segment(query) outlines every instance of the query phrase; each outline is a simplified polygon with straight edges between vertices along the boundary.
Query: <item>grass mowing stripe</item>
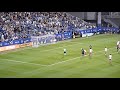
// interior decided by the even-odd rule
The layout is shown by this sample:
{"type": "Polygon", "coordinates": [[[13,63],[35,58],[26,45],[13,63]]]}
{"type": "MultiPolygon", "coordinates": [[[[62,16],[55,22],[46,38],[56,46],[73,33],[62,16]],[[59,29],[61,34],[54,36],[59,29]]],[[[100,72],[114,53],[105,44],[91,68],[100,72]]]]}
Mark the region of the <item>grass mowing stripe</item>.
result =
{"type": "MultiPolygon", "coordinates": [[[[7,59],[0,59],[3,60],[15,62],[22,63],[37,65],[44,66],[51,66],[62,63],[74,60],[78,58],[79,58],[81,57],[77,57],[63,61],[52,64],[48,65],[39,64],[27,62],[19,61],[7,59]]],[[[94,54],[100,52],[102,52],[104,50],[93,53],[94,54]]],[[[114,47],[113,48],[109,48],[109,49],[113,49],[114,47]]],[[[88,55],[87,54],[87,56],[88,56],[88,55]]]]}
{"type": "MultiPolygon", "coordinates": [[[[22,73],[23,74],[29,74],[27,73],[31,74],[35,74],[35,72],[39,71],[37,70],[41,70],[45,71],[46,69],[47,68],[49,67],[43,67],[43,68],[33,70],[33,71],[22,73]]],[[[81,57],[76,57],[78,58],[73,58],[74,60],[79,58],[81,57]]],[[[99,54],[95,55],[97,56],[101,55],[99,54]]],[[[71,59],[69,59],[69,61],[71,61],[73,60],[71,59]]],[[[99,51],[96,53],[104,51],[102,50],[103,51],[99,51]]],[[[67,61],[68,63],[68,60],[65,60],[67,61]]],[[[58,64],[53,64],[56,65],[58,64]]],[[[111,49],[113,49],[112,47],[111,49]]],[[[48,66],[50,66],[49,64],[48,66]]],[[[53,66],[52,64],[51,66],[53,66]]],[[[63,62],[62,61],[62,63],[63,63],[63,62]]]]}
{"type": "MultiPolygon", "coordinates": [[[[66,67],[63,67],[64,68],[64,71],[60,72],[59,74],[57,73],[59,75],[60,73],[64,73],[67,72],[69,70],[70,72],[74,73],[72,72],[72,68],[68,68],[66,69],[66,67]],[[67,71],[66,70],[67,70],[67,71]]],[[[101,65],[102,64],[103,65],[103,63],[105,64],[105,62],[102,62],[102,63],[97,63],[97,64],[89,64],[92,65],[92,68],[94,65],[95,67],[98,66],[98,64],[101,65]]],[[[58,78],[59,76],[56,75],[56,76],[54,75],[54,73],[51,73],[51,74],[53,74],[53,77],[55,76],[56,77],[57,76],[58,78]]],[[[97,54],[95,57],[97,56],[97,57],[100,56],[101,54],[97,54]]],[[[41,73],[40,75],[43,73],[43,71],[45,71],[45,70],[42,71],[42,73],[41,72],[38,72],[38,73],[41,73]]],[[[83,68],[84,70],[81,71],[84,71],[85,70],[85,65],[84,68],[83,68]]],[[[97,62],[97,60],[94,61],[94,63],[97,62]]],[[[86,70],[89,70],[87,66],[86,70]]],[[[49,72],[49,70],[46,71],[46,73],[49,72]]],[[[49,73],[49,76],[47,76],[47,77],[50,77],[50,73],[49,73]]],[[[111,54],[116,54],[116,52],[113,53],[111,54]]],[[[68,64],[64,66],[66,66],[68,67],[68,64]]],[[[69,65],[70,67],[73,63],[71,65],[69,65]]],[[[59,68],[57,70],[59,70],[59,68]]],[[[105,55],[102,53],[102,54],[105,55]]],[[[62,68],[62,67],[59,67],[62,68]]],[[[100,61],[100,60],[99,60],[100,61]]],[[[99,67],[100,67],[100,66],[99,67]]],[[[55,68],[56,69],[56,68],[55,68]]],[[[80,69],[81,69],[81,68],[80,69]]],[[[54,70],[53,71],[54,71],[54,70]]],[[[76,71],[75,71],[76,72],[76,71]]],[[[45,72],[44,72],[45,73],[45,72]]],[[[32,74],[32,73],[31,74],[32,74]]],[[[47,75],[47,74],[46,75],[47,75]]],[[[32,76],[33,77],[33,76],[32,76]]],[[[46,77],[46,76],[45,76],[46,77]]]]}
{"type": "Polygon", "coordinates": [[[13,60],[7,59],[1,59],[3,60],[15,62],[19,63],[23,63],[35,65],[43,66],[47,66],[49,65],[44,65],[40,64],[32,63],[20,61],[13,60]]]}
{"type": "MultiPolygon", "coordinates": [[[[36,74],[37,76],[38,73],[42,73],[45,72],[43,73],[47,72],[46,73],[48,72],[50,68],[48,70],[48,67],[46,71],[46,68],[42,68],[35,70],[31,72],[32,71],[23,73],[21,74],[26,74],[30,73],[28,74],[32,76],[36,74]],[[41,70],[43,72],[40,72],[38,71],[41,70]]],[[[67,69],[64,68],[64,72],[63,70],[62,73],[66,72],[67,69]]],[[[98,54],[94,57],[97,57],[101,55],[102,54],[98,54]]],[[[83,68],[85,69],[81,71],[84,71],[86,69],[87,70],[89,68],[83,68]]],[[[114,54],[117,52],[113,53],[114,54]]],[[[93,65],[96,66],[98,65],[93,65]]],[[[96,62],[97,62],[97,61],[96,60],[96,62]]],[[[103,63],[104,63],[104,62],[103,61],[103,63]]],[[[60,73],[61,73],[61,72],[60,71],[60,73]]],[[[50,73],[49,72],[49,74],[50,74],[50,73]]],[[[48,77],[49,77],[49,76],[48,75],[48,77]]],[[[58,77],[58,76],[57,75],[57,77],[58,77]]]]}
{"type": "MultiPolygon", "coordinates": [[[[71,61],[79,58],[81,57],[77,57],[67,60],[59,62],[49,65],[47,66],[51,66],[62,63],[69,61],[71,61]]],[[[93,53],[94,54],[99,52],[103,52],[105,50],[103,50],[93,53]]],[[[114,47],[113,48],[109,48],[109,49],[113,49],[114,47]]],[[[88,56],[87,54],[86,56],[88,56]]]]}

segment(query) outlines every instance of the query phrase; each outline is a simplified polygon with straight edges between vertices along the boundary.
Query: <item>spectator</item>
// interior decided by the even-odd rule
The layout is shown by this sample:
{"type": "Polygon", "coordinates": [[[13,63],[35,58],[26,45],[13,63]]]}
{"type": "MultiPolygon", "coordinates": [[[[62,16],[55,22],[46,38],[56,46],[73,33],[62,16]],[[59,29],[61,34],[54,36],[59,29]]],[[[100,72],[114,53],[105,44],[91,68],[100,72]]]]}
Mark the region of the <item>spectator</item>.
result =
{"type": "Polygon", "coordinates": [[[79,28],[79,29],[84,27],[87,28],[95,28],[95,26],[92,26],[90,23],[88,24],[82,20],[78,18],[68,14],[64,12],[1,12],[0,15],[0,28],[5,31],[6,31],[5,33],[1,32],[1,33],[0,41],[5,41],[10,39],[14,39],[27,38],[33,35],[39,36],[40,35],[48,34],[48,32],[55,34],[65,31],[79,28]]]}

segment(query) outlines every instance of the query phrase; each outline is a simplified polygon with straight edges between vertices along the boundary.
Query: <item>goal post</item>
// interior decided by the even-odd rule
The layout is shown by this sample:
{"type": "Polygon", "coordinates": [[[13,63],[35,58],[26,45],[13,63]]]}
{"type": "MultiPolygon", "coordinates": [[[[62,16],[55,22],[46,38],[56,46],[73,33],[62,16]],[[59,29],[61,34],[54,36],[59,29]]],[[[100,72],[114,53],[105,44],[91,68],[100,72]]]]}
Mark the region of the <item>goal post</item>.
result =
{"type": "Polygon", "coordinates": [[[32,46],[33,47],[38,47],[39,45],[38,41],[38,37],[36,36],[31,36],[32,46]]]}
{"type": "Polygon", "coordinates": [[[38,47],[42,45],[44,45],[53,44],[57,42],[56,40],[56,36],[54,35],[45,35],[41,36],[31,36],[32,46],[34,47],[38,47]]]}

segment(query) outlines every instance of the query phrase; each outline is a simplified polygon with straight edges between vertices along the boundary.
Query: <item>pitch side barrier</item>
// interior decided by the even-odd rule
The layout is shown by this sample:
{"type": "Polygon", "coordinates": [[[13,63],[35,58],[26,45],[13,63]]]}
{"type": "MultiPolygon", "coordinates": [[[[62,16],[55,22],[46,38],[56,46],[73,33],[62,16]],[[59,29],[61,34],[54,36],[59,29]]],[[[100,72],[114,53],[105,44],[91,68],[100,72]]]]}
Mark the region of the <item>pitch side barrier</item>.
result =
{"type": "MultiPolygon", "coordinates": [[[[31,38],[26,38],[24,39],[20,39],[9,41],[0,42],[0,51],[4,51],[9,50],[20,48],[30,46],[32,46],[31,38]]],[[[72,32],[70,31],[66,31],[68,32],[64,32],[59,34],[55,34],[56,40],[59,41],[69,39],[73,38],[72,37],[72,32]]]]}
{"type": "Polygon", "coordinates": [[[32,46],[31,38],[27,38],[23,39],[19,39],[10,41],[0,42],[0,52],[3,51],[15,49],[29,46],[32,46]]]}
{"type": "Polygon", "coordinates": [[[62,33],[56,34],[55,33],[56,37],[56,40],[59,41],[70,39],[72,38],[72,31],[67,31],[62,33]]]}
{"type": "Polygon", "coordinates": [[[22,44],[31,42],[31,38],[24,38],[26,39],[21,39],[13,40],[9,41],[11,40],[8,41],[0,42],[0,47],[13,45],[22,44]]]}
{"type": "Polygon", "coordinates": [[[102,33],[112,31],[112,32],[116,32],[120,29],[112,27],[111,27],[98,27],[96,28],[84,30],[80,30],[78,31],[82,34],[91,33],[99,33],[97,32],[102,33]]]}
{"type": "MultiPolygon", "coordinates": [[[[112,32],[116,32],[120,29],[112,27],[111,27],[98,27],[96,28],[83,30],[78,29],[74,31],[76,31],[80,33],[80,35],[81,33],[83,37],[87,35],[90,36],[91,36],[95,33],[102,33],[112,31],[112,32]]],[[[57,34],[56,33],[56,37],[57,41],[63,41],[61,40],[71,39],[72,37],[72,31],[68,31],[63,33],[57,34]]]]}

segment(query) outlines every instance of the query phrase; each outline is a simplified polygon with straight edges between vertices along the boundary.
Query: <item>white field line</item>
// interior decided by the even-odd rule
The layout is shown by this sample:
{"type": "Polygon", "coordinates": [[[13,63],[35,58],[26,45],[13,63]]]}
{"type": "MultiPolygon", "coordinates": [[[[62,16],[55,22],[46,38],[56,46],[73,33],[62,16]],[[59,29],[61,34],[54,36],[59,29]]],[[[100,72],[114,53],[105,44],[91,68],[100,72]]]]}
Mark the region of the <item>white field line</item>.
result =
{"type": "MultiPolygon", "coordinates": [[[[76,44],[69,45],[65,45],[60,47],[49,49],[41,51],[38,52],[44,52],[54,50],[61,48],[68,47],[75,45],[82,44],[86,44],[84,43],[78,43],[80,42],[76,43],[78,42],[72,42],[72,41],[69,43],[74,43],[76,44]]],[[[32,47],[28,47],[30,48],[25,48],[17,49],[11,52],[16,52],[28,49],[32,49],[32,47]]],[[[0,54],[6,54],[10,52],[3,52],[1,53],[0,54]]]]}
{"type": "MultiPolygon", "coordinates": [[[[39,52],[42,52],[54,50],[61,48],[69,47],[74,45],[83,44],[85,43],[77,43],[70,45],[66,45],[59,47],[55,48],[42,51],[39,52]]],[[[73,43],[75,42],[70,42],[73,43]]]]}
{"type": "MultiPolygon", "coordinates": [[[[15,62],[20,63],[24,63],[33,65],[42,66],[51,66],[55,65],[66,62],[74,60],[81,57],[80,55],[79,57],[77,57],[63,61],[55,63],[49,65],[39,64],[27,62],[19,61],[7,59],[1,59],[3,60],[15,62]]],[[[93,53],[94,54],[99,52],[103,52],[105,50],[103,50],[93,53]]],[[[108,48],[111,49],[116,48],[114,47],[112,48],[108,48]]],[[[86,56],[88,56],[87,54],[86,56]]]]}
{"type": "Polygon", "coordinates": [[[47,65],[39,64],[27,62],[19,61],[7,59],[1,59],[4,60],[14,62],[19,63],[23,63],[35,65],[40,66],[49,66],[47,65]]]}
{"type": "MultiPolygon", "coordinates": [[[[16,52],[24,50],[32,49],[34,47],[26,47],[24,48],[14,49],[13,51],[9,50],[9,52],[5,51],[7,52],[0,52],[0,54],[6,54],[10,52],[16,52]]],[[[62,41],[57,42],[56,45],[58,43],[71,42],[72,40],[71,38],[70,40],[62,41]]],[[[41,47],[40,45],[39,47],[41,47]]],[[[48,45],[47,44],[47,46],[48,46],[48,45]]],[[[50,48],[50,50],[51,50],[51,49],[50,48]]],[[[44,50],[43,49],[43,51],[44,51],[44,50]]]]}
{"type": "MultiPolygon", "coordinates": [[[[53,64],[49,65],[46,66],[51,66],[55,65],[66,62],[74,60],[79,58],[81,57],[75,57],[77,58],[74,58],[64,61],[53,64]]],[[[26,73],[33,74],[33,72],[35,72],[39,70],[43,70],[40,68],[38,69],[36,69],[32,71],[21,73],[24,74],[28,74],[26,73]]],[[[93,57],[97,56],[100,56],[102,54],[98,54],[93,57]]],[[[96,52],[96,53],[104,51],[105,50],[103,50],[96,52]]],[[[113,54],[112,52],[112,55],[117,53],[118,52],[114,52],[113,54]]],[[[114,48],[109,48],[112,49],[114,48]]],[[[94,54],[95,54],[95,53],[94,52],[94,54]]],[[[103,54],[104,54],[104,53],[103,52],[103,54]]]]}
{"type": "MultiPolygon", "coordinates": [[[[47,66],[51,66],[62,63],[74,60],[79,58],[82,57],[82,56],[78,57],[77,57],[63,61],[59,62],[49,65],[47,66]]],[[[99,52],[103,52],[105,50],[103,50],[93,53],[94,54],[99,52]]],[[[113,48],[109,48],[109,50],[115,48],[114,46],[113,48]]],[[[90,54],[86,55],[87,56],[90,54]]]]}

